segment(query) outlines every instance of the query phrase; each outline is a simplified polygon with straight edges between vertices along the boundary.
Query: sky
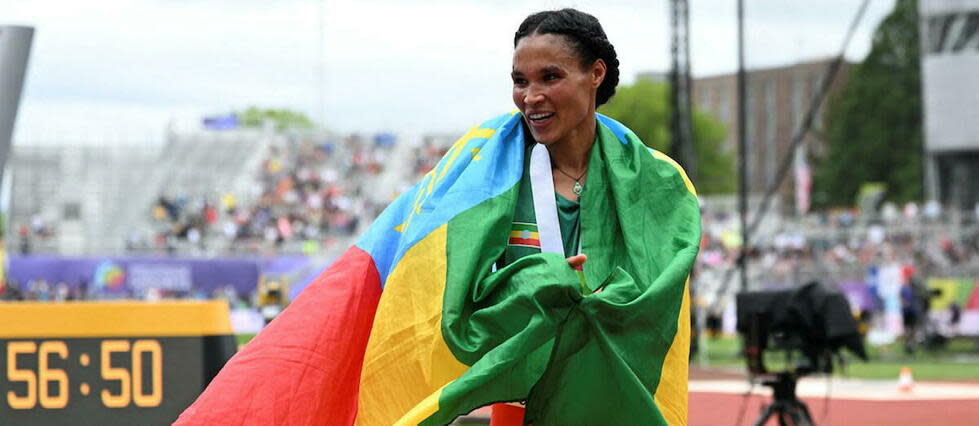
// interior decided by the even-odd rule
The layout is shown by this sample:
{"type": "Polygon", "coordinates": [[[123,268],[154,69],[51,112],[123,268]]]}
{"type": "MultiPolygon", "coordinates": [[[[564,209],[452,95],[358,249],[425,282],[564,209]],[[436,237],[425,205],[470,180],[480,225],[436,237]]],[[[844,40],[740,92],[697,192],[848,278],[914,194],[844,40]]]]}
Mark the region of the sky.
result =
{"type": "MultiPolygon", "coordinates": [[[[510,77],[513,33],[526,15],[538,11],[572,6],[597,16],[618,53],[623,84],[631,84],[639,71],[667,71],[670,63],[668,0],[581,1],[377,0],[97,0],[82,2],[58,0],[0,0],[0,25],[28,25],[36,31],[14,136],[14,144],[111,143],[161,143],[168,127],[189,132],[199,127],[202,116],[226,113],[251,106],[295,109],[338,132],[458,132],[512,108],[510,77]]],[[[838,55],[846,29],[859,7],[857,0],[745,0],[747,65],[751,68],[783,65],[838,55]]],[[[736,0],[689,0],[691,61],[694,77],[734,72],[737,67],[736,0]]],[[[893,6],[894,0],[873,0],[846,54],[849,60],[859,61],[868,53],[873,29],[893,6]]]]}

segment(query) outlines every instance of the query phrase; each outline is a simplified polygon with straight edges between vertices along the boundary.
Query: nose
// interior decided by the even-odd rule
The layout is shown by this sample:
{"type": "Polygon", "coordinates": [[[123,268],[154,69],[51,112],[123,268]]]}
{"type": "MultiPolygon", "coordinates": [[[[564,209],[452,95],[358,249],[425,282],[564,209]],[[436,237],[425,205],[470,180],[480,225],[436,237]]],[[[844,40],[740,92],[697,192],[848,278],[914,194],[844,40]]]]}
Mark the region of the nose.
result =
{"type": "Polygon", "coordinates": [[[524,94],[524,104],[534,104],[542,102],[544,98],[543,92],[536,87],[536,85],[531,84],[527,88],[524,94]]]}

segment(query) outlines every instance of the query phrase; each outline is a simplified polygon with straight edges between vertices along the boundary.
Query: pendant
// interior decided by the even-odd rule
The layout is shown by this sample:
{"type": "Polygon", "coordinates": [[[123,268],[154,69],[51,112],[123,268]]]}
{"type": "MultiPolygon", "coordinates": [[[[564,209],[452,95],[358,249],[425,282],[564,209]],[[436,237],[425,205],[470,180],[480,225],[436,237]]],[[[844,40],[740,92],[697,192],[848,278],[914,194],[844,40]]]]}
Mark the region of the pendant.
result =
{"type": "Polygon", "coordinates": [[[583,186],[580,182],[576,181],[572,188],[572,192],[577,195],[581,194],[583,190],[583,186]]]}

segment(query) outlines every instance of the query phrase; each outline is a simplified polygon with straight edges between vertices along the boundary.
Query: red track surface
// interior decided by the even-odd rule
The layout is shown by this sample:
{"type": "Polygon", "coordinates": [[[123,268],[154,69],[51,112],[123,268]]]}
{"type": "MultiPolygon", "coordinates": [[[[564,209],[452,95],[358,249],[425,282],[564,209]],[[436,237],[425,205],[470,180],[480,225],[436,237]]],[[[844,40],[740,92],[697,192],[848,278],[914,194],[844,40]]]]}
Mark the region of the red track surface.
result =
{"type": "MultiPolygon", "coordinates": [[[[979,401],[971,400],[889,401],[875,401],[830,399],[828,415],[824,416],[825,398],[803,398],[816,424],[822,426],[831,425],[836,426],[857,425],[861,426],[882,425],[917,425],[934,426],[957,425],[979,425],[979,401]]],[[[752,425],[760,415],[762,406],[770,402],[770,397],[754,395],[749,399],[740,423],[735,424],[740,409],[745,400],[743,395],[724,393],[697,392],[689,394],[689,425],[694,426],[729,426],[752,425]]],[[[777,421],[772,419],[765,425],[777,425],[777,421]]]]}
{"type": "MultiPolygon", "coordinates": [[[[884,401],[835,398],[831,395],[827,412],[825,397],[803,397],[817,426],[869,426],[882,425],[940,426],[979,425],[979,399],[937,400],[904,400],[884,401]]],[[[690,426],[736,426],[753,425],[760,415],[762,407],[772,402],[770,396],[754,395],[749,398],[740,422],[736,423],[740,411],[745,401],[744,394],[698,391],[689,393],[689,405],[688,420],[690,426]]],[[[690,380],[746,380],[743,372],[690,367],[690,380]]],[[[474,417],[488,419],[490,409],[484,408],[473,413],[474,417]]],[[[776,426],[777,420],[772,418],[765,425],[776,426]]]]}

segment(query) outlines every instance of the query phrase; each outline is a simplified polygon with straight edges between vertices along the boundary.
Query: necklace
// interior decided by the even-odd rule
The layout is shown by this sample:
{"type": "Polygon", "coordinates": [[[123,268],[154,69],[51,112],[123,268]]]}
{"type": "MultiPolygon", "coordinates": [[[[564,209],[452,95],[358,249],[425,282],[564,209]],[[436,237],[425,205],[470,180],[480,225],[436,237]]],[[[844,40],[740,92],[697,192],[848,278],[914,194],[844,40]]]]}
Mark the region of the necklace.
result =
{"type": "Polygon", "coordinates": [[[566,176],[576,181],[572,188],[572,192],[576,195],[580,196],[583,190],[583,184],[579,181],[584,176],[587,171],[587,165],[579,176],[577,177],[572,176],[555,165],[554,168],[566,176]]]}

